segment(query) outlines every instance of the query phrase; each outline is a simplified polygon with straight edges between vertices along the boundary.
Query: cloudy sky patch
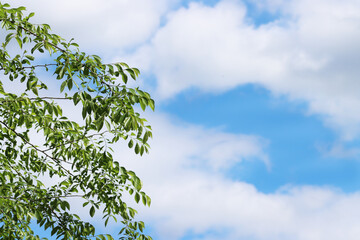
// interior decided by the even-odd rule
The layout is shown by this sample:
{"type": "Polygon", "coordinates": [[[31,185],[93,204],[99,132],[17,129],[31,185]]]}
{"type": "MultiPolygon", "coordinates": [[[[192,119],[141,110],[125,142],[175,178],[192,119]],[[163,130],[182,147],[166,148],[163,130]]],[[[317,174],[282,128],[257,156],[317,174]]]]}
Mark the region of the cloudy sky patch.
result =
{"type": "Polygon", "coordinates": [[[151,208],[139,207],[140,217],[146,219],[150,232],[158,239],[226,239],[267,240],[358,239],[360,219],[359,191],[360,185],[359,169],[360,99],[360,56],[360,2],[356,0],[275,0],[169,1],[161,0],[154,2],[143,0],[71,1],[17,0],[10,3],[26,6],[37,14],[33,21],[50,24],[55,32],[69,39],[73,37],[87,53],[100,55],[107,62],[125,61],[142,71],[142,79],[133,86],[140,85],[153,95],[157,103],[157,111],[145,115],[155,130],[150,154],[139,159],[122,144],[116,148],[118,160],[136,171],[144,181],[144,188],[153,199],[151,208]]]}

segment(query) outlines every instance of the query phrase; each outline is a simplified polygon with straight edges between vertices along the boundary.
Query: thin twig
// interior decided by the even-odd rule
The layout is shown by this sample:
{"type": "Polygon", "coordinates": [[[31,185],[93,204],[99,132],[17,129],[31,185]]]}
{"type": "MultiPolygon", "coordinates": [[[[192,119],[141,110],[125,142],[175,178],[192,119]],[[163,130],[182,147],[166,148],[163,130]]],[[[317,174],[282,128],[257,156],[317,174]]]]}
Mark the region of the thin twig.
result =
{"type": "Polygon", "coordinates": [[[46,96],[45,97],[41,97],[31,98],[28,99],[32,100],[36,100],[41,99],[41,100],[45,99],[54,100],[72,100],[72,97],[50,97],[46,96]]]}
{"type": "MultiPolygon", "coordinates": [[[[63,195],[61,196],[48,196],[44,198],[32,199],[29,200],[32,201],[38,201],[47,199],[60,198],[64,198],[79,197],[83,197],[86,195],[63,195]]],[[[0,196],[0,199],[5,199],[17,201],[18,201],[22,200],[18,198],[3,196],[0,196]]]]}
{"type": "Polygon", "coordinates": [[[21,135],[15,131],[15,130],[8,126],[5,122],[1,121],[0,122],[2,124],[8,129],[15,133],[15,135],[21,138],[24,142],[32,147],[39,152],[40,152],[57,163],[59,166],[69,174],[73,176],[74,176],[71,172],[62,166],[61,162],[70,163],[65,160],[55,158],[46,153],[45,151],[40,149],[28,141],[21,135]]]}

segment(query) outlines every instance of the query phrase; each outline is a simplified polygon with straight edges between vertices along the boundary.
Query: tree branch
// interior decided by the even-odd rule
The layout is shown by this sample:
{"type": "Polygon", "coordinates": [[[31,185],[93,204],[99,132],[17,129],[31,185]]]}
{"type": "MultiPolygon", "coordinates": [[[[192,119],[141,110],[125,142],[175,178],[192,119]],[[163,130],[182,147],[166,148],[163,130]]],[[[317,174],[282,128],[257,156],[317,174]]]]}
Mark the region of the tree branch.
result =
{"type": "MultiPolygon", "coordinates": [[[[50,196],[43,198],[34,199],[30,199],[30,201],[39,201],[48,199],[61,198],[66,198],[79,197],[81,198],[85,196],[86,195],[64,195],[60,196],[50,196]]],[[[4,196],[0,196],[0,199],[5,199],[10,200],[19,201],[22,199],[17,198],[4,196]]],[[[28,199],[27,197],[26,199],[28,199]]]]}
{"type": "Polygon", "coordinates": [[[45,151],[40,149],[25,139],[22,135],[18,133],[13,129],[6,124],[5,122],[1,121],[0,122],[0,123],[4,125],[7,129],[11,130],[15,135],[21,138],[24,142],[32,147],[39,152],[40,152],[46,156],[47,157],[51,159],[55,162],[66,172],[72,176],[74,176],[71,172],[62,166],[61,162],[70,163],[65,160],[55,158],[46,153],[45,151]]]}
{"type": "Polygon", "coordinates": [[[42,100],[46,99],[53,100],[71,100],[74,98],[70,97],[53,97],[45,96],[43,97],[29,98],[31,100],[36,100],[40,99],[42,100]]]}

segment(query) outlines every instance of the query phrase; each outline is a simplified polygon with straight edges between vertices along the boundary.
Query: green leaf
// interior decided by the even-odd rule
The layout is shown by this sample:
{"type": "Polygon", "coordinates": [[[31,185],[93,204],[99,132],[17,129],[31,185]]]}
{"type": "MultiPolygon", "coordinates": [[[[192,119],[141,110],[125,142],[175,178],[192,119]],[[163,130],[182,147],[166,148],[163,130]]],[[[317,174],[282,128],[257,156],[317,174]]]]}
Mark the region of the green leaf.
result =
{"type": "Polygon", "coordinates": [[[73,80],[72,79],[68,79],[67,82],[68,89],[71,90],[73,86],[73,80]]]}
{"type": "Polygon", "coordinates": [[[136,77],[135,73],[132,69],[128,68],[129,69],[125,69],[135,81],[136,77]]]}
{"type": "Polygon", "coordinates": [[[110,123],[106,120],[105,119],[105,124],[108,131],[111,132],[111,127],[110,123]]]}
{"type": "Polygon", "coordinates": [[[51,31],[49,24],[34,24],[28,21],[35,13],[24,12],[25,7],[13,8],[8,4],[0,4],[0,25],[4,34],[0,59],[0,68],[6,77],[0,80],[1,105],[0,144],[1,148],[0,159],[0,193],[3,197],[0,218],[5,221],[0,227],[0,239],[39,239],[28,224],[36,219],[38,226],[50,231],[53,239],[113,239],[111,235],[95,235],[95,227],[71,211],[71,202],[64,201],[72,197],[80,198],[83,203],[80,207],[89,208],[89,215],[94,218],[96,209],[103,208],[96,213],[102,216],[106,226],[111,217],[117,222],[116,216],[122,221],[122,238],[151,240],[142,233],[145,224],[133,220],[137,212],[129,206],[129,200],[124,193],[132,195],[137,203],[141,200],[143,204],[150,206],[150,199],[142,190],[142,183],[135,173],[127,170],[115,159],[111,144],[122,140],[139,155],[148,151],[149,146],[147,142],[152,135],[150,126],[145,126],[145,121],[137,110],[139,105],[144,111],[148,105],[154,110],[154,103],[149,94],[138,88],[131,88],[127,86],[129,76],[134,79],[140,75],[139,69],[130,67],[125,63],[107,64],[98,56],[82,52],[78,44],[65,40],[51,31]],[[16,79],[20,85],[15,95],[2,86],[16,79]],[[43,175],[53,178],[46,185],[37,179],[43,175]],[[47,90],[47,84],[53,84],[60,89],[60,93],[47,90]],[[54,71],[52,76],[39,79],[35,76],[43,75],[43,71],[54,71]],[[78,120],[74,117],[81,108],[83,119],[78,120]],[[63,113],[59,105],[63,105],[73,111],[63,113]],[[11,52],[5,48],[11,43],[16,43],[11,45],[11,52]],[[54,83],[53,79],[60,79],[59,84],[54,83]],[[105,123],[107,131],[101,132],[104,128],[105,123]],[[35,139],[32,133],[37,133],[35,139]]]}
{"type": "Polygon", "coordinates": [[[139,101],[141,107],[144,112],[146,108],[146,105],[143,100],[144,99],[140,98],[139,101]]]}
{"type": "Polygon", "coordinates": [[[23,45],[23,44],[19,36],[16,36],[15,38],[18,43],[20,47],[21,49],[23,45]]]}
{"type": "Polygon", "coordinates": [[[134,197],[137,204],[140,200],[140,194],[136,192],[134,197]]]}
{"type": "Polygon", "coordinates": [[[145,144],[147,141],[149,137],[149,133],[150,132],[146,131],[143,138],[143,143],[145,144]]]}
{"type": "Polygon", "coordinates": [[[35,59],[32,55],[25,55],[25,57],[32,61],[35,59]]]}
{"type": "Polygon", "coordinates": [[[29,18],[33,17],[35,14],[34,12],[31,12],[28,17],[29,18]]]}
{"type": "Polygon", "coordinates": [[[150,107],[154,112],[155,108],[155,104],[153,99],[150,99],[149,104],[150,107]]]}
{"type": "Polygon", "coordinates": [[[14,34],[15,33],[9,33],[5,38],[5,40],[6,46],[8,42],[13,38],[14,34]]]}
{"type": "Polygon", "coordinates": [[[42,215],[40,211],[36,210],[38,211],[35,211],[35,216],[38,221],[42,219],[42,215]]]}
{"type": "Polygon", "coordinates": [[[102,117],[98,119],[96,123],[97,129],[97,131],[100,131],[102,129],[104,122],[104,117],[102,117]]]}
{"type": "Polygon", "coordinates": [[[76,93],[74,93],[73,97],[73,101],[74,105],[77,105],[80,100],[78,93],[77,91],[76,93]]]}
{"type": "Polygon", "coordinates": [[[139,191],[140,191],[142,187],[142,183],[140,179],[139,178],[135,176],[134,179],[134,186],[138,192],[139,191]]]}
{"type": "Polygon", "coordinates": [[[142,156],[144,152],[144,146],[141,146],[140,149],[140,155],[142,156]]]}
{"type": "Polygon", "coordinates": [[[62,79],[64,77],[65,71],[65,66],[62,66],[59,71],[59,73],[57,79],[62,79]]]}
{"type": "Polygon", "coordinates": [[[35,87],[34,87],[31,89],[33,93],[37,96],[38,96],[38,89],[35,87]]]}
{"type": "Polygon", "coordinates": [[[132,139],[131,139],[128,144],[128,147],[131,148],[133,147],[133,143],[134,144],[132,139]]]}
{"type": "Polygon", "coordinates": [[[140,73],[139,69],[136,68],[132,68],[132,69],[136,75],[137,76],[141,75],[140,74],[140,73]]]}
{"type": "Polygon", "coordinates": [[[93,217],[95,213],[95,208],[93,205],[90,209],[90,213],[89,211],[91,217],[93,217]]]}
{"type": "Polygon", "coordinates": [[[140,148],[138,143],[136,143],[135,149],[135,153],[138,154],[140,149],[140,148]]]}
{"type": "Polygon", "coordinates": [[[147,202],[147,200],[145,196],[143,194],[142,197],[142,201],[143,205],[145,205],[146,207],[147,203],[146,200],[147,202]]]}
{"type": "Polygon", "coordinates": [[[88,86],[87,85],[87,90],[90,92],[95,92],[95,90],[88,86]]]}
{"type": "Polygon", "coordinates": [[[106,235],[108,240],[114,240],[114,238],[109,234],[104,234],[106,235]]]}
{"type": "Polygon", "coordinates": [[[133,189],[129,189],[129,194],[132,195],[134,191],[133,189]]]}
{"type": "Polygon", "coordinates": [[[122,62],[120,62],[120,65],[125,66],[123,67],[129,68],[129,67],[126,63],[122,62]]]}
{"type": "Polygon", "coordinates": [[[128,80],[128,78],[126,74],[122,72],[121,73],[123,82],[126,84],[128,80]]]}
{"type": "Polygon", "coordinates": [[[148,196],[146,196],[147,200],[147,204],[150,208],[151,202],[151,198],[148,196]]]}
{"type": "Polygon", "coordinates": [[[99,235],[98,238],[102,240],[106,240],[105,236],[101,235],[99,235]]]}
{"type": "Polygon", "coordinates": [[[61,84],[60,88],[60,92],[63,92],[67,84],[67,81],[65,81],[61,84]]]}

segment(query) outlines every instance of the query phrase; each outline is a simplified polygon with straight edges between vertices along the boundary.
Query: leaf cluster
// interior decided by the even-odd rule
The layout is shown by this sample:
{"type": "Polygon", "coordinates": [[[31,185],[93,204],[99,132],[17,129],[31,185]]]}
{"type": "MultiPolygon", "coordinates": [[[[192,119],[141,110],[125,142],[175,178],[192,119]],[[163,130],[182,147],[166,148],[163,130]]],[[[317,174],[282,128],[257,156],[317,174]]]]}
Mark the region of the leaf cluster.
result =
{"type": "Polygon", "coordinates": [[[29,20],[35,13],[25,14],[25,7],[14,8],[0,2],[0,26],[7,34],[0,48],[0,73],[4,75],[0,82],[0,239],[41,239],[31,230],[30,223],[34,220],[45,229],[50,229],[52,235],[62,239],[114,239],[111,235],[96,235],[94,226],[71,212],[69,199],[73,198],[83,200],[83,206],[88,208],[91,218],[96,214],[102,215],[106,226],[110,219],[121,219],[123,227],[119,232],[119,239],[152,239],[143,233],[144,223],[134,221],[136,210],[128,206],[123,200],[124,193],[132,195],[135,201],[150,206],[151,198],[142,191],[142,182],[133,171],[127,170],[114,159],[112,148],[119,140],[126,141],[129,148],[133,148],[135,153],[141,155],[149,151],[148,141],[152,136],[151,128],[134,108],[137,104],[144,110],[149,107],[154,110],[154,101],[148,93],[136,88],[130,88],[126,85],[129,79],[136,80],[140,73],[138,69],[129,67],[126,63],[105,64],[99,56],[85,54],[73,40],[67,41],[52,32],[48,24],[32,24],[29,20]],[[81,111],[82,121],[74,121],[64,114],[59,100],[72,105],[81,111]],[[20,95],[6,91],[4,86],[10,82],[16,85],[23,85],[25,90],[20,95]],[[61,96],[49,96],[48,85],[58,84],[61,96]],[[42,176],[60,179],[55,185],[44,184],[41,180],[42,176]],[[53,79],[42,80],[38,72],[44,70],[53,74],[53,79]],[[18,54],[10,54],[9,46],[17,45],[18,54]],[[38,137],[43,144],[38,144],[38,137]],[[50,61],[43,63],[44,58],[50,61]]]}

